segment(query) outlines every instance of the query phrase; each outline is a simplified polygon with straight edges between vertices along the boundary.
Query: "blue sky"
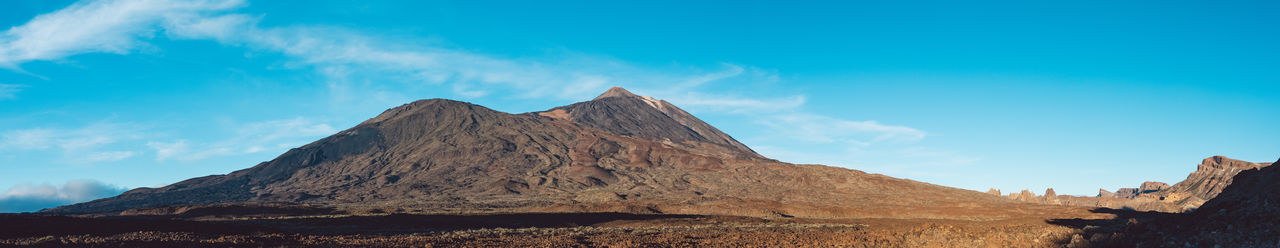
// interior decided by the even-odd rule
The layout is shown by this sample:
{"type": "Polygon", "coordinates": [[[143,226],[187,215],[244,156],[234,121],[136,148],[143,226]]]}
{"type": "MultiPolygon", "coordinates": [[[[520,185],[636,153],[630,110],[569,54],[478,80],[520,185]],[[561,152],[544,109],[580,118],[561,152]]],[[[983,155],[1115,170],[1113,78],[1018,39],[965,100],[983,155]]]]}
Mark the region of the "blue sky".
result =
{"type": "Polygon", "coordinates": [[[110,195],[128,188],[161,186],[189,178],[246,168],[409,101],[430,98],[458,99],[513,113],[543,110],[588,99],[614,85],[673,102],[768,156],[789,162],[826,164],[973,190],[1055,189],[1059,194],[1093,195],[1098,188],[1134,187],[1146,180],[1176,183],[1212,154],[1266,163],[1280,157],[1280,96],[1280,67],[1279,5],[1273,2],[1048,2],[996,1],[983,3],[876,1],[834,3],[645,1],[641,2],[322,1],[174,0],[111,1],[7,1],[0,14],[0,82],[0,211],[23,211],[110,195]]]}

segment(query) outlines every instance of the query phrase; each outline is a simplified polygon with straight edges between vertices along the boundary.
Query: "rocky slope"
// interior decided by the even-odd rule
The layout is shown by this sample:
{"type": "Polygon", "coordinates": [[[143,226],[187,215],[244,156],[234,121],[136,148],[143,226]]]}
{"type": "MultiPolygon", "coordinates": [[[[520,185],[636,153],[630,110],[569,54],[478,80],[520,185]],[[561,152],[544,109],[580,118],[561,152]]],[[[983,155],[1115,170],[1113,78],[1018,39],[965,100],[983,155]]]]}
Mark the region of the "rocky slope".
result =
{"type": "Polygon", "coordinates": [[[1221,156],[1216,156],[1204,159],[1198,166],[1196,171],[1190,174],[1187,178],[1180,182],[1175,184],[1168,189],[1157,192],[1155,194],[1165,197],[1171,197],[1184,198],[1201,203],[1214,198],[1227,187],[1233,183],[1233,178],[1242,171],[1258,169],[1271,165],[1266,163],[1255,163],[1232,159],[1221,156]]]}
{"type": "Polygon", "coordinates": [[[577,103],[536,113],[543,116],[570,121],[579,125],[620,135],[641,138],[660,142],[665,144],[698,149],[729,150],[740,155],[755,158],[763,158],[743,144],[723,132],[664,100],[660,100],[649,97],[636,95],[620,87],[613,87],[591,101],[577,103]],[[706,143],[723,147],[705,147],[706,143]]]}
{"type": "MultiPolygon", "coordinates": [[[[1221,189],[1220,193],[1208,201],[1188,217],[1176,220],[1183,229],[1175,231],[1186,233],[1185,237],[1209,243],[1226,244],[1238,247],[1280,247],[1280,229],[1276,229],[1276,223],[1280,223],[1280,166],[1267,166],[1260,168],[1250,169],[1241,171],[1233,178],[1233,182],[1221,189]]],[[[1249,165],[1236,163],[1239,168],[1249,165]]],[[[1280,164],[1280,160],[1273,164],[1280,164]]]]}
{"type": "Polygon", "coordinates": [[[1165,183],[1148,181],[1143,183],[1137,188],[1121,188],[1114,192],[1101,189],[1096,197],[1065,196],[1049,195],[1037,196],[1028,191],[1017,194],[1011,194],[1006,198],[1029,202],[1066,205],[1133,209],[1141,211],[1180,212],[1187,212],[1195,209],[1216,196],[1234,182],[1232,178],[1243,171],[1269,167],[1269,163],[1255,163],[1232,159],[1222,156],[1214,156],[1202,160],[1195,171],[1188,175],[1186,179],[1171,186],[1165,183]]]}
{"type": "Polygon", "coordinates": [[[1280,229],[1276,229],[1276,223],[1280,223],[1280,166],[1266,166],[1256,169],[1249,169],[1241,171],[1214,197],[1192,212],[1181,214],[1165,214],[1134,218],[1118,218],[1108,221],[1086,221],[1091,228],[1084,229],[1089,237],[1113,237],[1109,239],[1090,238],[1082,247],[1280,247],[1280,229]]]}
{"type": "Polygon", "coordinates": [[[46,213],[118,213],[127,209],[226,203],[304,204],[351,209],[376,209],[380,211],[502,211],[523,212],[534,211],[675,213],[765,216],[991,218],[1037,210],[1009,200],[985,194],[828,166],[787,164],[762,157],[724,133],[664,101],[635,95],[616,87],[593,100],[535,113],[510,114],[463,102],[439,99],[423,100],[393,108],[354,127],[287,152],[273,160],[229,174],[195,178],[164,187],[136,189],[115,197],[51,209],[46,213]]]}

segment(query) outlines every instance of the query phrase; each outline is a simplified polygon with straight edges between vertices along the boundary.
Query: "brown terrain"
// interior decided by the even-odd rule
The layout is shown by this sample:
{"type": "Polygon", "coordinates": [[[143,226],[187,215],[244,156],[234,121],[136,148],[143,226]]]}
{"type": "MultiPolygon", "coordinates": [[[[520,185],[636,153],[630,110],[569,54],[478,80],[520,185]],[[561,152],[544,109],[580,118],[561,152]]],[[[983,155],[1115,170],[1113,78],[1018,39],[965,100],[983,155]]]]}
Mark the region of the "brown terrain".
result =
{"type": "MultiPolygon", "coordinates": [[[[441,99],[421,100],[391,109],[354,127],[287,152],[270,161],[224,175],[203,176],[159,188],[139,188],[114,197],[45,210],[38,213],[0,215],[0,246],[217,247],[309,246],[342,247],[806,247],[1014,247],[1167,246],[1165,233],[1185,231],[1177,223],[1202,219],[1227,224],[1221,228],[1253,228],[1247,233],[1272,236],[1231,239],[1229,244],[1259,245],[1276,239],[1267,222],[1236,222],[1249,217],[1275,221],[1275,169],[1214,156],[1183,182],[1172,186],[1151,183],[1126,195],[1093,198],[1132,202],[1141,199],[1200,205],[1197,199],[1213,199],[1190,215],[1110,209],[1106,203],[1078,204],[1069,196],[1039,196],[1027,191],[1007,197],[901,179],[836,167],[791,164],[766,158],[719,130],[665,101],[639,96],[615,87],[594,99],[541,112],[510,114],[467,103],[441,99]],[[1271,193],[1270,198],[1249,198],[1258,192],[1271,193]]],[[[1168,241],[1195,245],[1214,244],[1207,237],[1168,241]]]]}
{"type": "MultiPolygon", "coordinates": [[[[1128,209],[1140,211],[1154,211],[1172,213],[1190,212],[1216,196],[1233,182],[1233,177],[1244,171],[1268,167],[1271,163],[1256,163],[1237,160],[1221,156],[1215,156],[1202,160],[1195,171],[1182,181],[1171,186],[1162,182],[1144,182],[1137,188],[1121,188],[1114,192],[1100,189],[1097,196],[1091,197],[1056,195],[1051,187],[1042,197],[1025,190],[1016,194],[1010,193],[1006,198],[1028,202],[1074,206],[1101,207],[1117,209],[1128,209]]],[[[989,194],[1001,195],[999,191],[992,189],[989,194]]]]}
{"type": "Polygon", "coordinates": [[[1081,237],[1103,237],[1078,244],[1083,246],[1104,247],[1280,247],[1280,231],[1276,227],[1280,220],[1280,166],[1260,166],[1241,171],[1217,194],[1198,208],[1186,214],[1170,214],[1121,212],[1116,219],[1091,219],[1053,220],[1058,223],[1081,228],[1081,237]]]}
{"type": "Polygon", "coordinates": [[[1000,218],[1018,215],[1022,204],[986,194],[828,166],[790,164],[764,158],[727,135],[667,102],[635,95],[615,87],[595,99],[537,113],[509,114],[467,103],[441,99],[423,100],[393,108],[352,128],[288,152],[271,161],[225,175],[196,178],[160,188],[134,189],[119,196],[46,210],[53,214],[106,214],[141,208],[230,203],[271,203],[320,205],[355,211],[494,212],[614,212],[719,215],[767,217],[826,217],[949,218],[953,219],[1000,218]]]}

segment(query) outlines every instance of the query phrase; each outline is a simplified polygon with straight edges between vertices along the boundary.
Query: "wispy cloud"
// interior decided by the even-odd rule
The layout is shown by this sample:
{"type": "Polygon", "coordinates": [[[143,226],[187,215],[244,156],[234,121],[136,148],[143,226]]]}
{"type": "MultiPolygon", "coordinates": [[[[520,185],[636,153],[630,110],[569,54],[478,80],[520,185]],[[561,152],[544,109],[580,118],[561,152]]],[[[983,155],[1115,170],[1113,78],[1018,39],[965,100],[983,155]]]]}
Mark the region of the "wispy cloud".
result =
{"type": "Polygon", "coordinates": [[[235,135],[227,139],[208,143],[198,144],[194,147],[188,140],[179,140],[166,142],[160,141],[150,141],[146,145],[155,151],[157,161],[175,160],[180,161],[194,161],[219,156],[246,154],[277,150],[299,146],[318,137],[335,133],[338,130],[327,124],[315,122],[306,118],[299,117],[291,119],[273,120],[245,124],[236,130],[235,135]]]}
{"type": "Polygon", "coordinates": [[[191,1],[139,0],[103,0],[80,2],[55,12],[41,15],[22,25],[11,28],[0,35],[0,66],[14,68],[19,64],[29,61],[44,60],[56,60],[80,53],[111,53],[124,54],[146,46],[140,39],[153,37],[158,27],[192,29],[205,27],[204,23],[219,20],[216,12],[244,5],[243,1],[196,0],[191,1]]]}
{"type": "Polygon", "coordinates": [[[667,98],[672,102],[678,103],[682,106],[686,106],[735,113],[748,114],[771,113],[783,111],[793,111],[805,104],[807,99],[805,96],[798,95],[787,97],[766,99],[749,97],[735,96],[729,96],[721,94],[711,94],[689,91],[682,95],[675,95],[667,98]]]}
{"type": "Polygon", "coordinates": [[[779,131],[783,135],[813,142],[827,143],[838,142],[849,142],[854,144],[865,145],[883,142],[915,142],[925,138],[926,132],[905,126],[887,125],[874,121],[855,121],[843,120],[830,117],[810,114],[786,113],[773,115],[760,119],[760,123],[779,131]]]}
{"type": "Polygon", "coordinates": [[[374,88],[360,95],[393,95],[394,90],[377,91],[377,87],[350,86],[359,81],[347,80],[350,75],[385,83],[444,85],[455,95],[472,98],[500,94],[530,98],[580,99],[595,94],[611,85],[676,85],[683,90],[726,78],[736,77],[751,69],[729,64],[718,70],[704,73],[696,69],[656,71],[637,67],[612,58],[569,53],[556,59],[538,58],[505,58],[438,46],[428,41],[382,39],[342,28],[314,26],[262,27],[258,23],[259,17],[233,11],[247,5],[244,1],[109,0],[81,2],[52,13],[41,15],[26,23],[8,30],[0,41],[0,65],[14,68],[24,62],[40,60],[57,60],[80,53],[109,53],[126,54],[151,47],[148,41],[161,33],[173,39],[210,39],[229,45],[284,54],[294,59],[292,66],[313,68],[319,73],[330,78],[329,87],[340,95],[347,91],[374,88]]]}
{"type": "Polygon", "coordinates": [[[121,187],[110,185],[97,181],[84,179],[69,181],[62,185],[40,184],[24,184],[18,185],[0,194],[0,212],[30,212],[52,207],[88,201],[101,198],[113,196],[123,193],[126,189],[121,187]]]}
{"type": "Polygon", "coordinates": [[[7,84],[0,84],[0,100],[8,99],[12,99],[16,98],[18,93],[22,91],[27,85],[7,84]]]}
{"type": "Polygon", "coordinates": [[[37,128],[13,130],[0,134],[0,151],[37,150],[57,150],[62,152],[64,161],[78,163],[89,163],[117,161],[129,158],[138,153],[134,151],[120,150],[103,150],[109,145],[118,144],[123,141],[136,140],[143,137],[140,129],[136,125],[106,122],[99,122],[77,128],[37,128]]]}
{"type": "MultiPolygon", "coordinates": [[[[778,72],[724,62],[716,68],[668,67],[659,68],[638,66],[615,58],[566,52],[557,56],[530,58],[496,56],[439,45],[433,41],[386,39],[339,27],[297,25],[284,27],[263,27],[259,20],[266,17],[235,12],[247,4],[242,1],[217,1],[115,0],[78,3],[53,13],[42,15],[23,25],[10,29],[0,41],[11,47],[0,51],[0,65],[15,65],[32,60],[57,60],[77,53],[100,52],[124,54],[149,47],[148,41],[159,33],[174,39],[204,39],[261,52],[281,54],[288,58],[285,68],[311,70],[325,78],[334,102],[341,104],[376,101],[385,106],[414,99],[401,92],[405,89],[437,87],[464,99],[497,96],[522,98],[587,99],[612,85],[620,85],[692,108],[739,115],[780,134],[760,139],[813,144],[836,144],[854,150],[880,144],[904,145],[923,141],[927,132],[902,125],[827,116],[803,111],[807,98],[803,95],[776,97],[777,93],[737,95],[703,92],[704,88],[769,84],[779,81],[778,72]],[[44,45],[41,40],[54,41],[44,45]]],[[[197,160],[215,156],[250,153],[271,149],[294,140],[332,133],[333,127],[298,128],[296,121],[248,126],[234,137],[224,141],[203,143],[184,139],[148,142],[159,160],[197,160]],[[289,127],[284,132],[305,133],[297,136],[272,136],[276,127],[289,127]]]]}

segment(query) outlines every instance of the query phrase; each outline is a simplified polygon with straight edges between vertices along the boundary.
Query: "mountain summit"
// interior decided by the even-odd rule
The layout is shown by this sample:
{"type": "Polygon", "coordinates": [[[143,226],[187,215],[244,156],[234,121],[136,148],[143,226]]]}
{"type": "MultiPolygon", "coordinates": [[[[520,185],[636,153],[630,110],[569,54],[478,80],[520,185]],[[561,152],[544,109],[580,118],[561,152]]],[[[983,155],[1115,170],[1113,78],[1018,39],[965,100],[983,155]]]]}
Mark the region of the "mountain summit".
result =
{"type": "Polygon", "coordinates": [[[604,98],[615,97],[641,97],[621,87],[614,86],[609,89],[605,92],[593,99],[594,100],[599,100],[604,98]]]}
{"type": "Polygon", "coordinates": [[[820,165],[795,165],[764,158],[733,138],[666,101],[636,95],[616,86],[593,100],[533,113],[509,114],[464,102],[441,99],[421,100],[390,109],[354,127],[291,150],[270,161],[228,174],[194,178],[160,188],[139,188],[114,197],[47,210],[52,213],[117,213],[131,209],[212,204],[266,203],[319,205],[347,209],[377,209],[389,211],[534,211],[675,213],[765,216],[878,217],[911,215],[916,217],[960,209],[985,210],[937,215],[958,218],[999,216],[1015,202],[982,193],[820,165]]]}
{"type": "Polygon", "coordinates": [[[636,95],[620,87],[614,87],[590,101],[581,102],[538,113],[544,116],[559,117],[581,125],[621,135],[637,137],[692,148],[719,150],[739,156],[763,158],[746,146],[728,135],[668,102],[650,97],[636,95]],[[717,145],[721,147],[709,147],[705,144],[717,145]]]}

